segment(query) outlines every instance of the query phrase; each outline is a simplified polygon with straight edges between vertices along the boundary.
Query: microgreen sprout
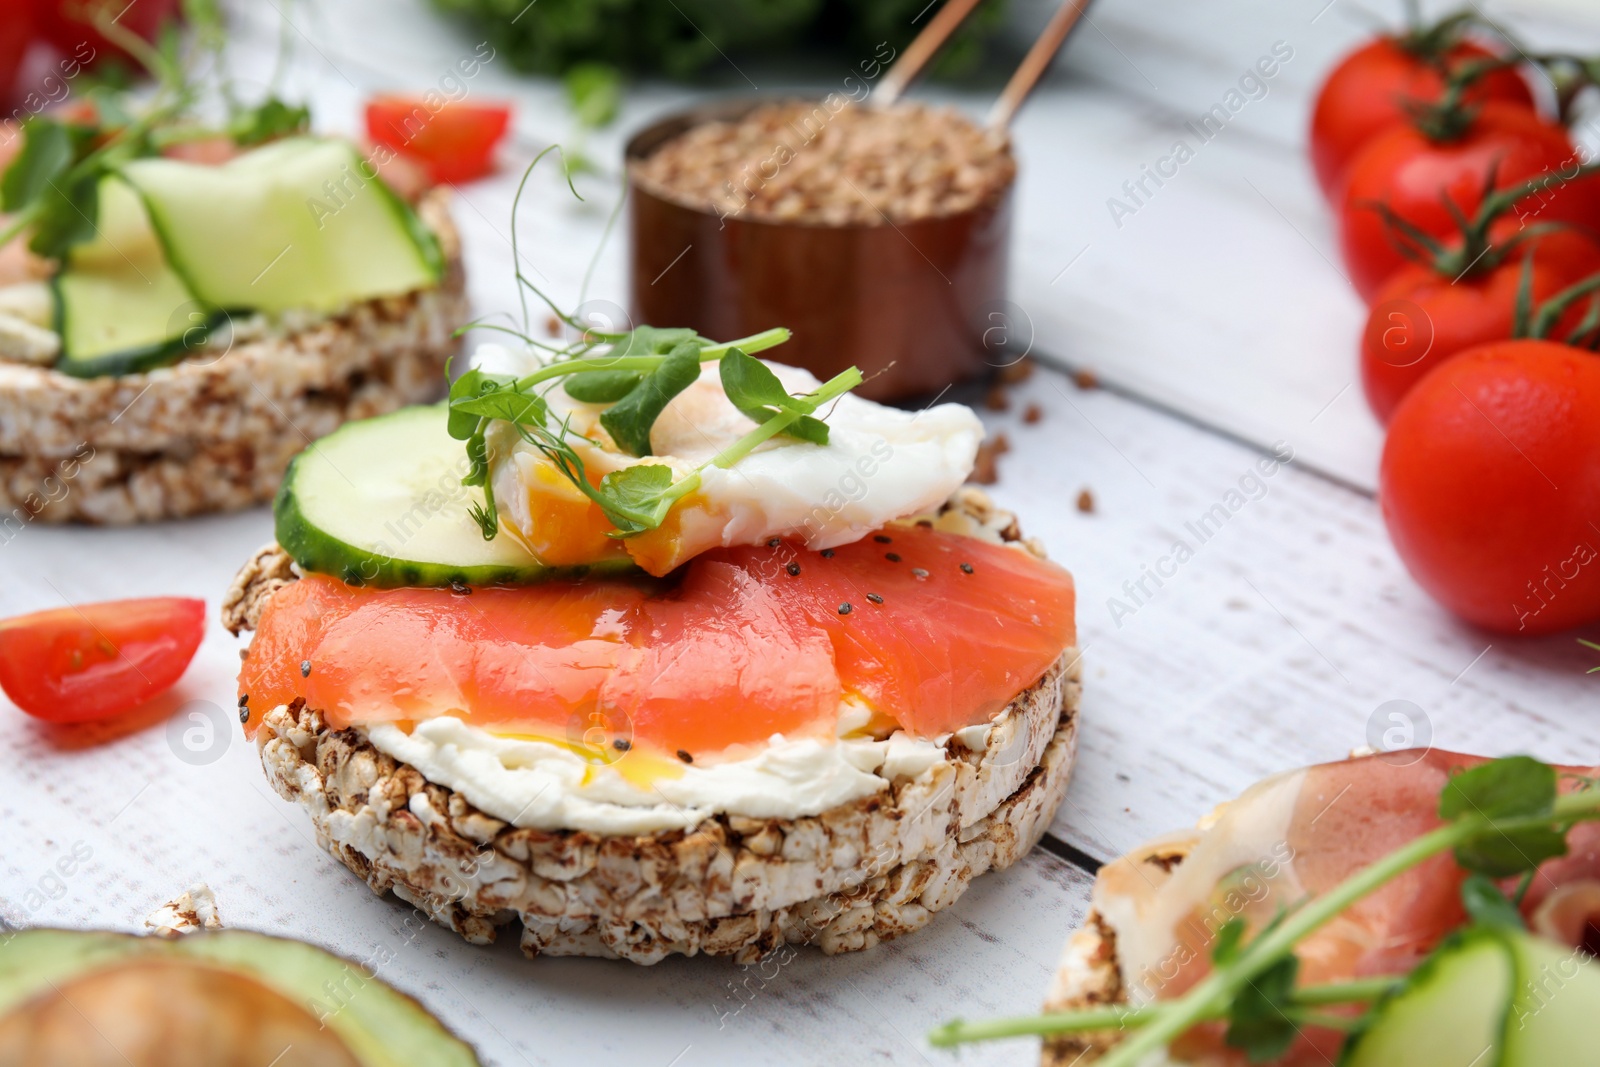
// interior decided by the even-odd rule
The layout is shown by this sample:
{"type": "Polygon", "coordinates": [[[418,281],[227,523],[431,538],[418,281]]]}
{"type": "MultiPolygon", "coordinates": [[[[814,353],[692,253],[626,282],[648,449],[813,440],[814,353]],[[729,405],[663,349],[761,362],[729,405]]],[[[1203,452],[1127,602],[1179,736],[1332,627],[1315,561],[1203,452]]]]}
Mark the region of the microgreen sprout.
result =
{"type": "Polygon", "coordinates": [[[852,366],[807,395],[789,395],[776,375],[753,355],[789,341],[790,330],[779,327],[728,342],[717,342],[689,329],[642,325],[626,331],[597,331],[573,318],[523,274],[515,226],[516,212],[530,176],[544,156],[562,151],[557,145],[541,151],[525,170],[513,201],[512,250],[522,306],[522,330],[477,321],[456,332],[482,328],[508,333],[547,355],[543,366],[519,378],[471,369],[453,382],[449,398],[449,433],[466,444],[470,468],[462,484],[483,489],[485,500],[469,508],[486,541],[498,535],[499,523],[492,483],[490,433],[497,422],[508,425],[597,506],[615,528],[610,536],[624,539],[658,528],[676,503],[699,488],[706,468],[729,469],[765,442],[782,434],[817,445],[828,445],[828,426],[816,413],[863,382],[861,372],[852,366]],[[637,458],[652,456],[651,428],[672,400],[697,381],[704,365],[716,362],[727,400],[757,425],[710,459],[685,473],[661,462],[623,466],[592,483],[576,446],[570,418],[555,421],[545,394],[558,383],[575,402],[605,407],[597,419],[618,450],[637,458]],[[578,336],[570,343],[556,346],[529,336],[527,294],[531,292],[578,336]]]}
{"type": "Polygon", "coordinates": [[[1126,1037],[1097,1061],[1098,1067],[1133,1067],[1202,1022],[1227,1021],[1227,1043],[1246,1051],[1253,1063],[1267,1061],[1287,1051],[1296,1024],[1351,1030],[1360,1017],[1314,1013],[1311,1008],[1374,1003],[1402,986],[1408,975],[1387,976],[1332,985],[1297,987],[1295,946],[1355,903],[1434,856],[1449,851],[1469,874],[1462,891],[1469,917],[1481,926],[1521,925],[1516,906],[1538,864],[1567,852],[1566,835],[1576,823],[1600,819],[1600,791],[1590,782],[1561,795],[1555,768],[1520,755],[1488,762],[1453,776],[1441,792],[1438,813],[1443,824],[1358,871],[1322,895],[1304,900],[1281,914],[1247,942],[1242,921],[1233,919],[1218,930],[1210,973],[1181,996],[1169,1001],[972,1023],[956,1020],[930,1033],[929,1043],[941,1047],[1009,1037],[1119,1030],[1126,1037]],[[1507,899],[1493,881],[1516,876],[1522,879],[1516,896],[1507,899]]]}

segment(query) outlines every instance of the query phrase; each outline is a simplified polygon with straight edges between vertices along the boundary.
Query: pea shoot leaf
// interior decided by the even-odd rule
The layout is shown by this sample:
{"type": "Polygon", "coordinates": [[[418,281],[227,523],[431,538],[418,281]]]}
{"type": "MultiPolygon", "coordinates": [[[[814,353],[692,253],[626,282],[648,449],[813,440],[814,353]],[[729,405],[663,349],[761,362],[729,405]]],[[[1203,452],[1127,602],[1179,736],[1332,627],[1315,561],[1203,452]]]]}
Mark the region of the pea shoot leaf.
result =
{"type": "Polygon", "coordinates": [[[1240,917],[1234,916],[1217,929],[1215,936],[1215,942],[1212,949],[1212,959],[1217,966],[1224,966],[1237,957],[1246,929],[1245,921],[1240,917]]]}
{"type": "Polygon", "coordinates": [[[643,375],[636,371],[610,370],[595,370],[568,375],[564,380],[563,386],[568,395],[581,402],[594,404],[613,403],[622,399],[641,383],[643,375]]]}
{"type": "Polygon", "coordinates": [[[825,447],[829,441],[828,425],[810,416],[816,409],[815,403],[789,395],[776,375],[763,362],[734,347],[720,360],[719,371],[724,390],[730,401],[739,411],[758,424],[762,424],[784,412],[801,412],[803,416],[785,429],[784,434],[825,447]]]}
{"type": "Polygon", "coordinates": [[[608,63],[589,61],[575,64],[568,69],[563,77],[563,83],[570,107],[581,126],[591,129],[598,129],[612,123],[620,108],[622,83],[620,70],[608,63]]]}
{"type": "Polygon", "coordinates": [[[599,417],[601,424],[623,450],[636,457],[652,456],[650,433],[654,423],[670,401],[696,381],[700,372],[700,344],[691,338],[674,346],[659,366],[643,378],[637,386],[599,417]]]}
{"type": "Polygon", "coordinates": [[[1287,1052],[1300,1032],[1291,1014],[1299,960],[1290,953],[1259,974],[1238,992],[1230,1006],[1225,1041],[1229,1046],[1243,1050],[1252,1064],[1266,1063],[1277,1059],[1287,1052]]]}
{"type": "Polygon", "coordinates": [[[468,397],[451,403],[451,416],[475,416],[479,418],[503,420],[519,426],[535,425],[543,427],[546,423],[547,403],[539,396],[510,389],[496,389],[474,397],[468,397]]]}
{"type": "Polygon", "coordinates": [[[1439,817],[1450,822],[1472,814],[1494,819],[1541,815],[1550,811],[1556,798],[1557,775],[1553,767],[1527,756],[1514,756],[1491,761],[1452,776],[1440,794],[1439,817]]]}
{"type": "Polygon", "coordinates": [[[304,105],[290,105],[272,95],[256,106],[238,109],[230,118],[227,129],[232,141],[242,146],[253,146],[285,136],[302,132],[308,129],[310,124],[310,111],[304,105]]]}
{"type": "MultiPolygon", "coordinates": [[[[1557,776],[1554,767],[1526,756],[1514,756],[1489,762],[1453,776],[1441,792],[1438,815],[1449,822],[1472,817],[1497,820],[1544,816],[1552,810],[1557,794],[1557,776]]],[[[1509,877],[1535,868],[1545,860],[1567,853],[1566,834],[1552,826],[1536,826],[1508,831],[1489,826],[1454,849],[1457,861],[1464,869],[1493,878],[1509,877]]]]}
{"type": "Polygon", "coordinates": [[[37,201],[48,191],[52,183],[60,180],[73,162],[76,154],[72,134],[64,124],[34,117],[23,124],[24,146],[15,159],[5,170],[0,186],[0,209],[13,213],[24,210],[37,201]]]}
{"type": "Polygon", "coordinates": [[[52,181],[35,202],[36,213],[33,224],[34,232],[28,247],[39,256],[55,259],[63,257],[72,246],[90,241],[97,232],[100,174],[96,169],[72,179],[64,175],[52,181]]]}
{"type": "Polygon", "coordinates": [[[1480,874],[1472,874],[1465,879],[1461,887],[1461,897],[1466,910],[1471,918],[1479,925],[1516,929],[1524,929],[1525,923],[1515,904],[1488,878],[1480,874]]]}
{"type": "Polygon", "coordinates": [[[614,343],[609,355],[615,357],[670,354],[679,345],[699,339],[696,331],[686,328],[659,328],[646,325],[640,326],[625,334],[614,343]]]}
{"type": "Polygon", "coordinates": [[[609,473],[602,478],[595,499],[616,529],[616,535],[626,537],[659,527],[678,496],[672,494],[674,487],[674,472],[667,466],[656,464],[631,466],[609,473]]]}
{"type": "Polygon", "coordinates": [[[507,388],[516,380],[508,375],[491,374],[473,367],[452,382],[449,394],[448,432],[453,439],[467,441],[480,431],[481,416],[463,410],[458,412],[457,405],[474,399],[489,391],[507,388]]]}

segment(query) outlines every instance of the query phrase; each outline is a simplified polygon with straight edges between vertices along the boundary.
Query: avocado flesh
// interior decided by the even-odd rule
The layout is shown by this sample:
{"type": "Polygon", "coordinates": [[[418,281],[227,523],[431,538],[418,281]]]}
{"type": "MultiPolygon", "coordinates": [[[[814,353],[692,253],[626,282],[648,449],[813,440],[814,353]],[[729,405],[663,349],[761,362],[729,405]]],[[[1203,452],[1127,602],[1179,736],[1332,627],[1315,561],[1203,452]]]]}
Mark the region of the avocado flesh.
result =
{"type": "Polygon", "coordinates": [[[223,1067],[260,1061],[252,1041],[295,1046],[278,1067],[409,1067],[424,1064],[446,1067],[479,1067],[474,1053],[413,1000],[387,986],[360,964],[349,962],[307,944],[240,931],[192,934],[175,941],[104,932],[33,930],[15,934],[3,946],[6,967],[0,969],[0,1063],[22,1062],[47,1067],[52,1062],[34,1055],[18,1059],[12,1050],[48,1048],[25,1041],[67,1040],[66,1031],[42,1033],[63,1003],[79,1020],[84,1003],[91,1007],[90,1045],[54,1062],[91,1065],[95,1042],[104,1047],[107,1029],[121,1025],[127,1047],[109,1061],[135,1067],[179,1065],[172,1049],[195,1042],[202,1031],[232,1045],[196,1062],[223,1067]],[[144,1061],[127,1054],[163,1027],[188,1036],[171,1039],[144,1061]],[[244,999],[249,1026],[230,1025],[230,1015],[239,1011],[244,999]],[[141,1000],[140,989],[154,986],[167,991],[167,996],[141,1000]],[[146,1017],[117,1023],[118,1012],[146,1017]]]}

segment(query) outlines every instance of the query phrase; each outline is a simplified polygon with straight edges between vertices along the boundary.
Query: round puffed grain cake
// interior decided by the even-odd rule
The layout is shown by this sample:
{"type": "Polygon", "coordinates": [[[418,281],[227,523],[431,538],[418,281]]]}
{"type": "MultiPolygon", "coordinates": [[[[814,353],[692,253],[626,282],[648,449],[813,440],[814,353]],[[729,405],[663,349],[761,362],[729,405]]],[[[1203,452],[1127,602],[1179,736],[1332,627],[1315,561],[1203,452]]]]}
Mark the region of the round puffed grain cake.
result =
{"type": "MultiPolygon", "coordinates": [[[[1064,796],[1075,752],[1080,685],[1078,650],[1069,647],[1047,673],[997,714],[980,751],[951,736],[940,759],[920,774],[897,777],[882,791],[809,817],[787,819],[716,815],[687,830],[621,835],[517,828],[478,810],[460,795],[375,749],[358,729],[331,730],[317,711],[298,702],[267,712],[255,738],[268,779],[279,794],[311,815],[320,844],[380,893],[391,891],[474,943],[490,943],[501,927],[519,921],[524,953],[621,958],[648,965],[673,954],[730,956],[746,964],[785,944],[813,944],[830,954],[863,949],[918,929],[959,898],[977,875],[1013,864],[1040,839],[1064,796]]],[[[231,630],[253,629],[273,592],[298,579],[288,557],[274,544],[262,550],[240,573],[223,601],[223,621],[231,630]]],[[[981,493],[967,489],[950,504],[992,518],[996,512],[981,493]]]]}
{"type": "Polygon", "coordinates": [[[126,524],[243,508],[270,501],[292,456],[347,421],[375,416],[443,394],[446,362],[458,347],[453,331],[469,318],[459,240],[442,190],[432,191],[419,203],[417,212],[439,240],[446,267],[438,287],[360,302],[339,315],[287,334],[240,341],[223,356],[191,360],[144,373],[81,379],[44,367],[0,361],[0,542],[29,521],[126,524]]]}
{"type": "MultiPolygon", "coordinates": [[[[1045,1013],[1060,1013],[1123,1005],[1129,1002],[1118,959],[1115,932],[1098,912],[1091,909],[1082,928],[1074,932],[1064,949],[1062,958],[1043,1006],[1045,1013]]],[[[1059,1035],[1043,1039],[1041,1054],[1041,1067],[1085,1067],[1100,1060],[1124,1035],[1119,1031],[1059,1035]]],[[[1137,865],[1154,887],[1169,878],[1198,840],[1198,835],[1190,841],[1170,837],[1130,853],[1128,858],[1137,865]]],[[[1152,1065],[1168,1063],[1164,1055],[1149,1061],[1152,1065]]]]}

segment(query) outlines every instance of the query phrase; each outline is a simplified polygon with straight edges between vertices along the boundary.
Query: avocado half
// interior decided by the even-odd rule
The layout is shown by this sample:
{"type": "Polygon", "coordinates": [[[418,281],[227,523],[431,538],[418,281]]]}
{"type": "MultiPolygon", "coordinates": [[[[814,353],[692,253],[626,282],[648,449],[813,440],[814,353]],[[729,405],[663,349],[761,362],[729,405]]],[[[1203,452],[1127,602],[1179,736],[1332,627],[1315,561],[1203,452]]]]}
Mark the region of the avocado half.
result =
{"type": "Polygon", "coordinates": [[[241,931],[197,933],[173,940],[108,932],[37,929],[0,937],[0,1066],[59,1067],[263,1067],[479,1067],[477,1056],[416,1001],[384,984],[372,970],[304,943],[241,931]]]}

